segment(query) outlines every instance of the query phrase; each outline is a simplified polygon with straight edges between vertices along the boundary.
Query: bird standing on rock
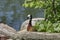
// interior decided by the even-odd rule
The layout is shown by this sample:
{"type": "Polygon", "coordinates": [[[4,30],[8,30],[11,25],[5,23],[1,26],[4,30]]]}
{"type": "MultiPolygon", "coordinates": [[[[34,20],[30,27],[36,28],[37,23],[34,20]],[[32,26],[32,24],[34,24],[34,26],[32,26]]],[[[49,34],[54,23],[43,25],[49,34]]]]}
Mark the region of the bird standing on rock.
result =
{"type": "Polygon", "coordinates": [[[32,15],[29,14],[27,18],[29,19],[29,22],[27,27],[27,31],[33,31],[32,22],[32,15]]]}
{"type": "Polygon", "coordinates": [[[35,23],[45,19],[46,18],[32,18],[32,15],[29,14],[27,18],[29,19],[25,21],[24,21],[21,26],[20,30],[31,31],[37,31],[32,27],[35,26],[35,23]]]}

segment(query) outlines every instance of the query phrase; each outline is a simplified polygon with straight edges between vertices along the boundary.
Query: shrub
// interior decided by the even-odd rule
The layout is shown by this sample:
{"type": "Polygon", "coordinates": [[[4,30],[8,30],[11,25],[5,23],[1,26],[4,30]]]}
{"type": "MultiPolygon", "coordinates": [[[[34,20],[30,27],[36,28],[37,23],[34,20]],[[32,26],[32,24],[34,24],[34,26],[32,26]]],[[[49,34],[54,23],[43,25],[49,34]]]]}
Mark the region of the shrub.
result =
{"type": "Polygon", "coordinates": [[[48,22],[44,20],[37,22],[36,23],[34,27],[35,30],[37,30],[37,32],[46,32],[55,33],[59,33],[60,31],[60,23],[59,22],[55,23],[53,23],[49,21],[48,22]]]}

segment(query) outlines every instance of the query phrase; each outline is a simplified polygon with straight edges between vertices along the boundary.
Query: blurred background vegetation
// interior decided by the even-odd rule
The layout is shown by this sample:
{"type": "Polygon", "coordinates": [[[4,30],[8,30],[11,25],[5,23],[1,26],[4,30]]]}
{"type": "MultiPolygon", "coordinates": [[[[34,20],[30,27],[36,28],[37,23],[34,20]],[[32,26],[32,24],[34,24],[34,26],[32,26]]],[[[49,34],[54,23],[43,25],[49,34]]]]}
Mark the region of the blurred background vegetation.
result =
{"type": "Polygon", "coordinates": [[[43,9],[35,8],[37,9],[33,8],[27,8],[29,7],[26,8],[21,5],[26,1],[24,0],[0,0],[0,22],[7,24],[17,30],[19,30],[22,23],[25,21],[28,14],[32,14],[34,19],[35,16],[36,18],[39,17],[44,17],[44,10],[43,9]]]}
{"type": "Polygon", "coordinates": [[[35,8],[36,9],[37,8],[44,9],[44,16],[45,20],[44,20],[37,22],[34,28],[38,31],[41,32],[54,32],[58,33],[59,32],[60,34],[60,0],[25,0],[24,4],[22,5],[27,8],[29,7],[30,8],[35,8]]]}

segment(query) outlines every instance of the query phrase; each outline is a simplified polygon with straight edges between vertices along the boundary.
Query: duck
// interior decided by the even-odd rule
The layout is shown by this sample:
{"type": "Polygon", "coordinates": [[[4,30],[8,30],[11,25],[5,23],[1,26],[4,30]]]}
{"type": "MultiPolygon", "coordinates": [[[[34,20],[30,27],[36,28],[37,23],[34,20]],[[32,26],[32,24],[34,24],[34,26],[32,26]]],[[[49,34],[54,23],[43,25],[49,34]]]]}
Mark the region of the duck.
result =
{"type": "Polygon", "coordinates": [[[20,32],[21,30],[30,31],[34,31],[36,30],[32,27],[35,26],[35,23],[41,20],[44,20],[46,18],[38,18],[40,17],[36,18],[33,18],[31,14],[28,14],[26,19],[21,25],[20,32]]]}
{"type": "Polygon", "coordinates": [[[27,17],[28,20],[29,18],[28,26],[27,27],[27,31],[33,31],[32,22],[32,15],[30,13],[27,17]]]}

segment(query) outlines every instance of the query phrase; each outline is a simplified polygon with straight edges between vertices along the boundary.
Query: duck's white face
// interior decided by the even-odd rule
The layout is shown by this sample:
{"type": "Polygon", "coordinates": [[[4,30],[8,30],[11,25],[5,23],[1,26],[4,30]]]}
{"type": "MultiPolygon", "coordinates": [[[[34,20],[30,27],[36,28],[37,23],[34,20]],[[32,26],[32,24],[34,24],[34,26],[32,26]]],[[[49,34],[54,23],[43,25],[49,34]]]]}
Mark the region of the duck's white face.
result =
{"type": "Polygon", "coordinates": [[[29,20],[31,15],[30,16],[30,13],[27,17],[29,20]]]}
{"type": "Polygon", "coordinates": [[[30,14],[27,16],[30,17],[30,14]]]}

